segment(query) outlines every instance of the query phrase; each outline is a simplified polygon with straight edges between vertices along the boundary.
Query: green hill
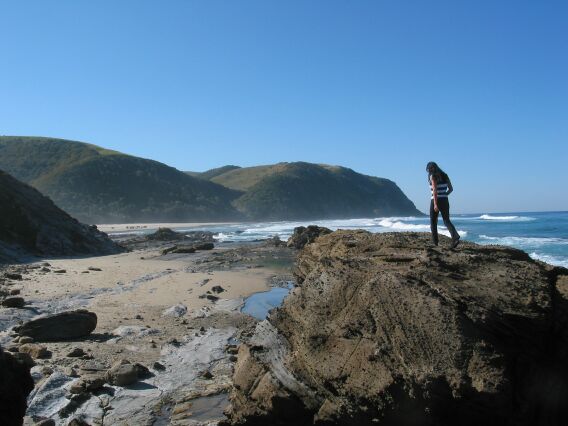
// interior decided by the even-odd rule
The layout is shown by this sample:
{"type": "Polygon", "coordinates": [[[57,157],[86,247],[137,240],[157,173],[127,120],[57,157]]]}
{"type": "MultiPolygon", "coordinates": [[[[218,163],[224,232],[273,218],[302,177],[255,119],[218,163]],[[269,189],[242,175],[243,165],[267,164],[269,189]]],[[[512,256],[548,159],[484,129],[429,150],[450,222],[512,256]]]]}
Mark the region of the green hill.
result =
{"type": "Polygon", "coordinates": [[[322,165],[298,162],[233,169],[221,174],[215,173],[211,180],[229,188],[246,192],[232,203],[248,217],[254,220],[291,220],[370,217],[401,215],[422,215],[394,182],[386,179],[359,174],[350,169],[338,166],[322,165]]]}
{"type": "Polygon", "coordinates": [[[60,207],[83,222],[95,223],[212,221],[235,220],[299,220],[368,217],[421,214],[395,183],[389,180],[360,174],[343,167],[296,162],[252,167],[225,166],[200,173],[181,171],[158,162],[131,156],[84,143],[50,138],[0,136],[0,168],[48,195],[60,207]]]}
{"type": "Polygon", "coordinates": [[[208,170],[204,172],[193,172],[189,171],[185,172],[185,173],[195,177],[198,177],[202,179],[211,180],[216,177],[220,175],[224,174],[230,171],[240,169],[240,166],[230,165],[224,166],[208,170]]]}
{"type": "Polygon", "coordinates": [[[193,177],[161,163],[127,155],[84,143],[58,139],[34,137],[5,137],[0,137],[0,169],[33,186],[48,196],[60,207],[83,222],[94,223],[140,222],[147,221],[189,221],[234,220],[242,217],[231,203],[240,193],[209,181],[193,177]]]}

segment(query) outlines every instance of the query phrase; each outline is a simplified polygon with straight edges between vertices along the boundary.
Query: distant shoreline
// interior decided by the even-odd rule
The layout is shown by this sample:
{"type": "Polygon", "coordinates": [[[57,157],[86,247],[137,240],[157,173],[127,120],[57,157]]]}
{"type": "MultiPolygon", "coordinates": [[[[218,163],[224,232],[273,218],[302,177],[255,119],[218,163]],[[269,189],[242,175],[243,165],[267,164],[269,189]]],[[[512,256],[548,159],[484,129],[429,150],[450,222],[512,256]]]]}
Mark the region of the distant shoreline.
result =
{"type": "Polygon", "coordinates": [[[201,222],[173,223],[137,223],[115,224],[96,224],[97,228],[101,231],[107,233],[123,232],[139,230],[150,230],[164,227],[169,228],[190,228],[206,226],[227,225],[235,225],[243,222],[201,222]]]}

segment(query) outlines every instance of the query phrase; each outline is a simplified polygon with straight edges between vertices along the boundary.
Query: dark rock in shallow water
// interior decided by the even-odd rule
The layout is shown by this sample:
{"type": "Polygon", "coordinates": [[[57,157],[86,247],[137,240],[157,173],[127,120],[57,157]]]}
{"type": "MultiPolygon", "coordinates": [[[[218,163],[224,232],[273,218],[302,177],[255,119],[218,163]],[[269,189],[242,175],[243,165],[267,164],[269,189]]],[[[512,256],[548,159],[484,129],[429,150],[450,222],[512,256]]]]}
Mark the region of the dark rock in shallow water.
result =
{"type": "Polygon", "coordinates": [[[296,277],[299,285],[267,321],[260,322],[248,345],[241,345],[235,371],[229,416],[232,423],[288,425],[319,424],[364,425],[565,425],[568,414],[568,271],[531,260],[524,252],[510,248],[463,243],[458,251],[431,248],[428,234],[372,234],[362,231],[340,231],[322,237],[304,248],[298,257],[296,277]]]}
{"type": "Polygon", "coordinates": [[[30,365],[20,361],[11,354],[3,351],[0,346],[0,419],[3,426],[17,426],[22,425],[26,409],[26,405],[27,397],[34,387],[34,383],[30,373],[30,365]]]}
{"type": "Polygon", "coordinates": [[[322,235],[326,235],[332,232],[329,228],[321,227],[315,225],[311,225],[306,228],[302,226],[295,228],[293,234],[287,242],[287,247],[293,247],[297,249],[301,249],[306,245],[313,242],[317,238],[322,235]]]}
{"type": "Polygon", "coordinates": [[[14,331],[21,336],[27,336],[31,337],[36,341],[53,341],[73,339],[87,336],[96,328],[97,322],[97,317],[95,313],[84,310],[76,310],[39,317],[31,320],[19,326],[14,327],[14,331]]]}

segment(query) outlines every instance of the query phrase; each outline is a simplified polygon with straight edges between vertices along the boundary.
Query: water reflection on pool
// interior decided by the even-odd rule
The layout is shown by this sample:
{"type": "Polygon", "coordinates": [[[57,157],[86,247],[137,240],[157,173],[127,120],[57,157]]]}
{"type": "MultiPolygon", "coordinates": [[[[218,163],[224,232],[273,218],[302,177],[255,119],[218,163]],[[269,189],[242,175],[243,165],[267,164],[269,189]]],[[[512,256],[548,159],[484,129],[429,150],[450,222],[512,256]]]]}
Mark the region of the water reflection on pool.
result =
{"type": "Polygon", "coordinates": [[[270,310],[281,305],[284,299],[293,287],[291,283],[284,287],[277,287],[265,292],[257,293],[252,295],[245,300],[245,303],[241,311],[254,317],[260,320],[266,319],[270,310]]]}

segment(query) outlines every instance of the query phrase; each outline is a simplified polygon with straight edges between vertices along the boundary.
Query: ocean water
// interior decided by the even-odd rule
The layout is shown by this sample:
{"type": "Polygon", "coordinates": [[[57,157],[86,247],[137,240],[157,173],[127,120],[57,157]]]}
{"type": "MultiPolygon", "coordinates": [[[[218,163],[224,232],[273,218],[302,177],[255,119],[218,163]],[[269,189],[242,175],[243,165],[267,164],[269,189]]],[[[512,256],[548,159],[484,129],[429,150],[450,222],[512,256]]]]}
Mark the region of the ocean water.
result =
{"type": "MultiPolygon", "coordinates": [[[[511,246],[524,250],[532,257],[555,265],[568,267],[568,212],[533,212],[529,213],[518,213],[488,214],[484,213],[461,215],[452,215],[452,221],[463,239],[482,244],[495,244],[511,246]]],[[[284,240],[291,235],[295,227],[313,224],[327,227],[333,230],[342,229],[362,229],[373,232],[413,231],[420,232],[430,232],[429,217],[385,217],[379,218],[285,222],[244,223],[240,224],[210,226],[199,228],[174,228],[180,232],[201,229],[215,232],[217,241],[226,243],[262,240],[277,235],[284,240]]],[[[449,236],[440,217],[438,229],[440,233],[449,236]]],[[[132,232],[137,234],[152,232],[152,229],[132,232]]]]}

